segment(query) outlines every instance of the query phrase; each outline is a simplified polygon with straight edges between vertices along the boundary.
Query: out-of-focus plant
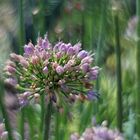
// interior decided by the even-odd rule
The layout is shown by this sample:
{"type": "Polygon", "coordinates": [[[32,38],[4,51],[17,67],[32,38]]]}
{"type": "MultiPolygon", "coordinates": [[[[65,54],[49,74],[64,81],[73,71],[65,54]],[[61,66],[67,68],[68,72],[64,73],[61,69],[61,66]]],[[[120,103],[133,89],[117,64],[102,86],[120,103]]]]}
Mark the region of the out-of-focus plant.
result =
{"type": "Polygon", "coordinates": [[[112,130],[108,128],[107,129],[106,122],[105,120],[102,124],[103,125],[97,126],[99,125],[95,126],[91,127],[93,128],[86,128],[86,129],[80,137],[78,133],[76,133],[72,134],[70,138],[72,140],[117,140],[115,139],[120,140],[124,140],[124,139],[121,133],[118,133],[120,132],[116,130],[112,130]]]}
{"type": "Polygon", "coordinates": [[[140,83],[140,57],[139,59],[140,53],[140,38],[139,40],[140,36],[140,0],[137,0],[136,3],[137,3],[137,7],[136,8],[138,21],[137,22],[137,40],[136,44],[137,42],[136,55],[136,132],[139,138],[140,138],[140,112],[139,108],[140,104],[139,100],[140,96],[140,85],[139,87],[140,83]]]}

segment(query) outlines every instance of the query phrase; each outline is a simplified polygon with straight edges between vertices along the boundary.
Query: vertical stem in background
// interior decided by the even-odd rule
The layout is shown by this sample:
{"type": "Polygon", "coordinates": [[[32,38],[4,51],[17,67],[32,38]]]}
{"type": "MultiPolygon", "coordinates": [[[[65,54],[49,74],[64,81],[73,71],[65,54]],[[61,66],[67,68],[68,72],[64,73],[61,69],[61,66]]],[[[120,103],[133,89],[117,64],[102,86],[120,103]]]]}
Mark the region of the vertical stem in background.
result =
{"type": "Polygon", "coordinates": [[[3,116],[6,130],[8,131],[8,140],[14,140],[12,134],[12,130],[10,124],[10,123],[6,109],[4,103],[3,104],[4,98],[3,100],[4,96],[3,98],[4,93],[4,89],[3,84],[0,80],[0,90],[1,88],[0,92],[1,90],[0,97],[0,106],[3,116]]]}
{"type": "MultiPolygon", "coordinates": [[[[19,53],[22,54],[23,50],[23,46],[25,43],[25,29],[24,24],[23,9],[23,0],[19,0],[19,38],[20,42],[19,40],[20,46],[19,53]]],[[[20,118],[21,116],[20,121],[20,132],[22,139],[23,140],[24,140],[24,123],[25,119],[24,108],[22,108],[21,110],[21,114],[20,118]]]]}
{"type": "Polygon", "coordinates": [[[116,66],[117,82],[117,122],[118,128],[121,132],[122,131],[122,127],[123,113],[122,98],[122,83],[121,68],[121,50],[120,43],[120,39],[119,35],[120,37],[119,30],[119,21],[117,13],[114,18],[115,26],[115,38],[116,46],[115,44],[116,48],[115,46],[116,56],[116,66]]]}
{"type": "MultiPolygon", "coordinates": [[[[102,44],[104,33],[104,28],[106,13],[106,0],[103,2],[102,1],[102,5],[100,6],[102,6],[101,11],[100,23],[99,28],[99,34],[97,44],[96,56],[96,60],[95,61],[97,66],[100,66],[100,62],[101,52],[102,44]]],[[[97,87],[95,87],[98,92],[99,90],[99,85],[100,87],[99,83],[100,79],[100,75],[99,75],[96,81],[96,85],[95,86],[97,87]]],[[[95,115],[98,111],[98,103],[95,102],[94,105],[94,111],[95,109],[94,113],[95,115]]]]}
{"type": "Polygon", "coordinates": [[[24,128],[25,114],[24,108],[25,107],[21,108],[20,121],[20,133],[22,140],[24,140],[24,128]]]}
{"type": "Polygon", "coordinates": [[[40,2],[40,6],[39,19],[39,24],[40,26],[39,27],[40,35],[44,35],[46,32],[45,19],[45,13],[46,15],[45,11],[46,13],[45,8],[47,1],[48,0],[44,1],[46,0],[41,0],[40,2]]]}
{"type": "Polygon", "coordinates": [[[52,103],[51,98],[47,106],[47,110],[45,112],[44,124],[43,135],[43,140],[49,140],[50,130],[51,119],[52,111],[52,103]]]}
{"type": "Polygon", "coordinates": [[[19,50],[21,54],[23,51],[23,46],[25,42],[25,30],[24,23],[23,10],[23,0],[19,0],[19,37],[20,49],[19,50]]]}
{"type": "Polygon", "coordinates": [[[137,42],[136,55],[136,71],[137,69],[136,74],[136,131],[139,138],[140,138],[140,100],[139,102],[140,96],[140,0],[137,0],[136,3],[137,8],[136,6],[136,8],[138,21],[137,26],[137,40],[138,38],[137,42]]]}
{"type": "MultiPolygon", "coordinates": [[[[100,23],[99,30],[99,34],[97,44],[96,59],[96,65],[99,66],[100,66],[100,57],[101,53],[102,43],[104,35],[104,28],[106,16],[106,0],[103,2],[102,1],[101,15],[100,23]]],[[[99,79],[98,77],[96,84],[96,89],[99,90],[99,79]]]]}
{"type": "Polygon", "coordinates": [[[85,33],[85,28],[84,15],[84,11],[81,12],[82,20],[82,24],[81,28],[82,26],[81,31],[81,37],[82,45],[82,49],[84,49],[84,39],[85,35],[84,37],[85,33]]]}

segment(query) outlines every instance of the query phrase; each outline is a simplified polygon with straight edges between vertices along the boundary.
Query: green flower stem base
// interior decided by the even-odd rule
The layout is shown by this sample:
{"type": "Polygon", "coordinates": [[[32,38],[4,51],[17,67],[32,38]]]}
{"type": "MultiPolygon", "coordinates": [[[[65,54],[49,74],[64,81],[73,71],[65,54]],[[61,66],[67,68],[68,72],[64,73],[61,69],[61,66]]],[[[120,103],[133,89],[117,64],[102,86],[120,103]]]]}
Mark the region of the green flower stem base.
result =
{"type": "Polygon", "coordinates": [[[6,130],[8,131],[8,140],[13,140],[12,131],[10,124],[9,118],[7,113],[6,108],[3,101],[4,101],[3,97],[4,99],[3,95],[4,97],[4,86],[2,82],[0,80],[0,87],[1,91],[0,96],[0,108],[3,115],[3,117],[5,121],[4,120],[6,130]]]}
{"type": "Polygon", "coordinates": [[[41,96],[41,121],[40,130],[42,133],[43,129],[44,120],[45,110],[45,98],[44,100],[45,97],[43,93],[41,96]]]}
{"type": "Polygon", "coordinates": [[[20,126],[20,132],[22,140],[24,140],[24,130],[25,116],[25,108],[22,108],[21,111],[20,126]]]}
{"type": "Polygon", "coordinates": [[[49,136],[50,128],[51,121],[52,109],[52,101],[50,100],[47,106],[47,108],[45,114],[44,123],[43,136],[43,140],[49,140],[49,136]]]}

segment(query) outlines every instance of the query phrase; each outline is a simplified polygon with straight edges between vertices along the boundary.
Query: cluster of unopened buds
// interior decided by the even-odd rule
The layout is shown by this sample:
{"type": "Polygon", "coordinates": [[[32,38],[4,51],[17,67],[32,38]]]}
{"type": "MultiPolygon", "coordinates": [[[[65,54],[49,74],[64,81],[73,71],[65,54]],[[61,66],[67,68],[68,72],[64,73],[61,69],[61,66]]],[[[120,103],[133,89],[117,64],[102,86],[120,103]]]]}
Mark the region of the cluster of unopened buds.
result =
{"type": "Polygon", "coordinates": [[[81,50],[81,45],[82,44],[78,43],[73,46],[70,43],[66,44],[62,42],[58,42],[54,47],[48,40],[47,35],[46,35],[43,40],[40,36],[37,41],[37,45],[34,46],[31,42],[27,45],[24,46],[24,52],[23,56],[14,53],[10,54],[10,60],[8,60],[4,69],[5,73],[5,78],[6,76],[5,82],[10,84],[14,86],[19,92],[18,97],[19,95],[19,100],[22,105],[26,104],[29,100],[37,98],[43,95],[45,95],[47,99],[51,99],[54,102],[58,104],[63,100],[73,100],[77,99],[84,100],[89,99],[89,100],[97,98],[97,93],[93,90],[94,82],[97,78],[99,70],[98,66],[93,66],[93,54],[84,50],[81,50]]]}
{"type": "Polygon", "coordinates": [[[70,140],[124,140],[124,139],[122,135],[118,130],[114,130],[110,129],[106,126],[106,122],[104,123],[103,121],[102,125],[98,126],[95,126],[91,128],[86,128],[86,129],[80,137],[78,133],[74,133],[71,135],[70,140]]]}

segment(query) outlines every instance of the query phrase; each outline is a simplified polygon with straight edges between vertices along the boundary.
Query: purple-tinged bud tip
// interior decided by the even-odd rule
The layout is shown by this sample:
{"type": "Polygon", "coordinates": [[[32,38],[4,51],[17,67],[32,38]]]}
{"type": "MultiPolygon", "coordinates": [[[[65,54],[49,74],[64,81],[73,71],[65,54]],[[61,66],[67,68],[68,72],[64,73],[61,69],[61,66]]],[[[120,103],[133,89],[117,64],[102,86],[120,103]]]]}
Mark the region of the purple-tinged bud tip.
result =
{"type": "Polygon", "coordinates": [[[61,66],[57,66],[56,68],[56,72],[61,75],[64,71],[64,68],[61,66]]]}
{"type": "Polygon", "coordinates": [[[79,59],[82,59],[86,57],[87,55],[88,57],[88,52],[84,50],[83,50],[79,52],[77,56],[79,59]]]}
{"type": "Polygon", "coordinates": [[[97,93],[94,91],[90,90],[87,92],[87,96],[88,100],[93,100],[97,99],[97,93]]]}
{"type": "Polygon", "coordinates": [[[32,55],[34,52],[34,47],[32,43],[30,42],[29,44],[24,46],[24,51],[26,55],[32,55]]]}
{"type": "Polygon", "coordinates": [[[46,65],[43,69],[43,71],[46,75],[48,73],[48,69],[46,65]]]}

